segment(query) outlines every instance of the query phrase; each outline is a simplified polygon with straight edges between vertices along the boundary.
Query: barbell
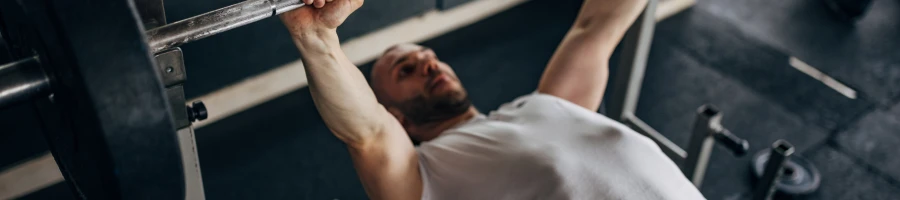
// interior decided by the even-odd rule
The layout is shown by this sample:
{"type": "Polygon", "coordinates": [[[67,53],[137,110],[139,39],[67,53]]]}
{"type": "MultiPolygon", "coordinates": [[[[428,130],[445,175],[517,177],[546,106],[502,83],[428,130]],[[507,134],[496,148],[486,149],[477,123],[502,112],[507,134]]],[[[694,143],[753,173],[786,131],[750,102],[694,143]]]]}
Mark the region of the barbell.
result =
{"type": "MultiPolygon", "coordinates": [[[[146,31],[146,40],[151,53],[155,54],[194,41],[220,33],[270,17],[304,6],[300,0],[249,0],[218,9],[169,24],[151,29],[146,31]]],[[[24,101],[36,96],[47,94],[50,88],[49,79],[46,75],[42,75],[39,70],[40,66],[39,58],[27,58],[5,64],[0,67],[0,76],[4,77],[0,82],[0,108],[24,101]]]]}
{"type": "Polygon", "coordinates": [[[304,6],[300,0],[252,0],[235,4],[186,19],[163,26],[152,29],[147,31],[148,43],[152,51],[155,53],[210,36],[273,16],[304,6]]]}
{"type": "Polygon", "coordinates": [[[205,107],[200,101],[186,107],[183,88],[186,78],[180,45],[220,33],[304,6],[300,0],[251,0],[238,3],[166,25],[161,0],[93,0],[89,1],[67,0],[0,0],[0,108],[27,103],[31,105],[40,117],[43,132],[61,172],[75,193],[75,197],[102,199],[166,199],[203,198],[203,190],[200,182],[191,122],[206,118],[205,107]]]}

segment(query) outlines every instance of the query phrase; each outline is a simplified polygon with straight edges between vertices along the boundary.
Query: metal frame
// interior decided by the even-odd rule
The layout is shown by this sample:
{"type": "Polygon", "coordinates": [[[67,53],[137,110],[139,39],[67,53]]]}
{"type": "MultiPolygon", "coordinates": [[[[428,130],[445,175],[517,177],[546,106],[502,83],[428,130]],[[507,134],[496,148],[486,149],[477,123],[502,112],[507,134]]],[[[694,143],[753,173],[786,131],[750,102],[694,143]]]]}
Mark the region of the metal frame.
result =
{"type": "Polygon", "coordinates": [[[164,4],[162,0],[133,0],[136,9],[139,15],[141,22],[143,23],[144,29],[152,29],[161,26],[166,25],[166,19],[165,15],[164,4]]]}
{"type": "MultiPolygon", "coordinates": [[[[184,199],[205,199],[199,160],[193,127],[191,127],[191,123],[195,120],[186,105],[186,100],[183,86],[187,78],[183,53],[179,47],[171,47],[155,54],[156,67],[155,68],[160,75],[174,120],[179,147],[181,154],[182,167],[184,176],[185,192],[184,199]]],[[[135,0],[137,10],[146,29],[151,29],[166,25],[165,12],[162,0],[135,0]]]]}
{"type": "Polygon", "coordinates": [[[162,0],[104,0],[88,2],[64,0],[40,0],[28,1],[0,0],[0,45],[4,60],[20,58],[20,61],[0,65],[0,107],[33,99],[37,113],[41,115],[47,139],[60,170],[77,197],[107,199],[205,199],[192,122],[205,119],[208,115],[202,102],[194,102],[190,108],[186,106],[183,84],[186,78],[182,51],[177,46],[304,6],[299,0],[254,0],[246,1],[167,25],[162,0]],[[141,45],[122,41],[145,41],[141,45]],[[14,42],[8,48],[7,38],[14,42]]]}
{"type": "Polygon", "coordinates": [[[633,115],[637,105],[641,86],[646,68],[646,64],[655,27],[655,11],[659,0],[649,0],[645,9],[628,30],[623,38],[620,59],[617,66],[617,74],[612,77],[612,93],[608,102],[607,108],[607,115],[611,118],[621,121],[625,121],[633,115]]]}
{"type": "Polygon", "coordinates": [[[194,133],[191,124],[195,120],[190,118],[189,108],[185,106],[186,103],[183,85],[186,79],[186,73],[181,49],[177,47],[155,55],[157,64],[156,68],[161,75],[162,81],[165,86],[166,95],[168,99],[175,124],[182,160],[186,193],[186,199],[204,199],[204,193],[201,174],[194,133]]]}
{"type": "Polygon", "coordinates": [[[795,151],[795,149],[793,145],[784,140],[778,140],[772,144],[769,155],[768,161],[766,162],[765,169],[757,184],[752,194],[752,198],[755,200],[771,200],[776,190],[777,182],[783,174],[783,170],[784,164],[788,161],[795,151]]]}
{"type": "MultiPolygon", "coordinates": [[[[166,24],[163,0],[134,0],[134,5],[125,10],[138,13],[142,23],[139,27],[149,30],[145,31],[148,45],[152,53],[159,55],[165,54],[183,44],[194,41],[245,25],[295,9],[305,6],[300,0],[248,0],[170,24],[166,24]]],[[[9,88],[22,86],[14,82],[0,82],[0,108],[5,107],[9,104],[41,95],[46,86],[43,82],[33,86],[40,86],[32,89],[41,89],[40,93],[32,90],[15,90],[9,88]]],[[[6,13],[16,13],[5,15],[14,16],[7,23],[11,24],[20,23],[31,23],[18,18],[25,18],[30,15],[25,13],[24,9],[16,10],[7,8],[6,13]]],[[[47,45],[47,41],[43,41],[42,38],[28,38],[29,34],[23,32],[18,34],[16,39],[32,40],[27,46],[34,46],[47,45]]],[[[9,30],[0,30],[0,49],[3,56],[10,50],[6,48],[5,33],[9,30]]],[[[20,70],[24,73],[31,73],[35,67],[23,68],[17,66],[16,71],[10,70],[3,70],[7,74],[16,73],[20,70]]],[[[9,7],[20,7],[20,5],[12,0],[7,0],[3,3],[9,7]]],[[[119,4],[129,4],[129,1],[120,0],[119,4]]],[[[43,0],[37,0],[40,2],[31,4],[44,4],[43,0]]],[[[54,31],[56,27],[41,31],[54,31]]],[[[169,73],[163,72],[164,78],[169,73]]],[[[93,32],[98,35],[103,33],[93,32]]],[[[31,78],[35,76],[27,76],[31,78]]]]}
{"type": "Polygon", "coordinates": [[[653,140],[669,158],[681,167],[683,173],[699,188],[702,182],[714,141],[720,142],[737,154],[742,156],[750,146],[746,141],[735,136],[720,125],[721,114],[714,107],[705,105],[699,108],[687,151],[684,150],[637,117],[635,113],[645,72],[655,25],[655,11],[659,0],[650,0],[643,12],[629,29],[623,39],[621,53],[616,75],[612,77],[611,94],[607,106],[607,116],[619,121],[653,140]]]}
{"type": "Polygon", "coordinates": [[[197,148],[193,127],[186,127],[177,130],[178,141],[182,157],[182,166],[184,175],[185,193],[184,199],[193,200],[200,200],[205,199],[205,194],[203,186],[202,175],[200,168],[199,158],[197,152],[197,148]]]}
{"type": "Polygon", "coordinates": [[[684,158],[681,168],[683,172],[694,184],[697,188],[701,186],[712,150],[713,144],[718,143],[726,147],[735,155],[740,156],[745,155],[749,149],[749,144],[747,141],[737,137],[721,125],[722,114],[714,106],[708,105],[704,105],[698,108],[689,145],[687,151],[688,156],[684,158]]]}

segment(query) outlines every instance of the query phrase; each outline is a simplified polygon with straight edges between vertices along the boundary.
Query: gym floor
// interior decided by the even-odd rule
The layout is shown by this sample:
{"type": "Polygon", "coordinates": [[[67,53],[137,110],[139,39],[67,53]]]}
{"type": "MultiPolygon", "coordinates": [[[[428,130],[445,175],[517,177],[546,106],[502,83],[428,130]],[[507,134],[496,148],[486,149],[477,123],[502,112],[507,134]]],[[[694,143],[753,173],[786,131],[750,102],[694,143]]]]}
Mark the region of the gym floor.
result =
{"type": "MultiPolygon", "coordinates": [[[[685,148],[696,108],[707,103],[717,105],[724,113],[723,125],[751,143],[750,155],[736,158],[720,148],[713,153],[701,192],[709,199],[749,199],[754,179],[750,172],[750,159],[753,153],[764,149],[777,139],[785,139],[796,146],[798,154],[813,162],[823,176],[819,191],[800,199],[900,199],[900,163],[894,155],[900,143],[900,75],[900,0],[875,0],[868,14],[854,23],[835,17],[821,0],[698,0],[696,5],[657,24],[637,112],[638,116],[680,146],[685,148]],[[804,62],[853,90],[839,92],[790,64],[792,59],[804,62]]],[[[366,199],[343,144],[331,135],[316,111],[307,89],[300,89],[195,131],[207,199],[366,199]]],[[[487,112],[516,97],[533,92],[544,66],[571,23],[580,5],[578,1],[537,1],[525,3],[474,24],[422,43],[434,49],[440,58],[455,68],[479,110],[487,112]]],[[[184,46],[189,78],[186,87],[189,99],[268,69],[254,65],[274,66],[288,62],[298,57],[277,20],[269,20],[184,46]],[[222,48],[218,43],[234,43],[242,48],[222,48]],[[274,54],[246,53],[265,48],[274,54]]],[[[182,1],[166,1],[169,19],[179,19],[234,2],[182,1]]],[[[22,199],[73,199],[67,185],[60,183],[27,196],[22,199]]],[[[345,38],[360,36],[364,30],[347,30],[341,35],[345,38]]],[[[417,13],[410,12],[385,17],[404,18],[417,13]]],[[[366,6],[389,6],[368,1],[366,6]]],[[[409,6],[426,8],[431,5],[409,4],[409,6]]],[[[360,68],[368,74],[369,64],[360,68]]]]}

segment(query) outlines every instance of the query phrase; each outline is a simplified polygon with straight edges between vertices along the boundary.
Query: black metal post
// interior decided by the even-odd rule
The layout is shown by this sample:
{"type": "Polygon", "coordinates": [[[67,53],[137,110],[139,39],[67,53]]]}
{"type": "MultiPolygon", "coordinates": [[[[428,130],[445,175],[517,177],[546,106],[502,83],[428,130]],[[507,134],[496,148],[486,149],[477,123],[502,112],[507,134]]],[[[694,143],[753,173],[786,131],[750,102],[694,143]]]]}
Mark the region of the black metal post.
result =
{"type": "Polygon", "coordinates": [[[139,14],[140,18],[143,23],[145,29],[152,29],[166,24],[166,20],[163,0],[134,0],[135,7],[139,14]]]}
{"type": "MultiPolygon", "coordinates": [[[[174,121],[180,150],[181,150],[182,166],[184,174],[185,194],[184,199],[198,200],[205,199],[200,166],[194,132],[191,126],[192,121],[197,120],[195,116],[201,111],[203,116],[198,116],[204,119],[206,118],[205,107],[201,102],[195,102],[194,107],[189,107],[185,106],[186,102],[183,85],[187,78],[186,71],[184,64],[184,57],[180,48],[176,47],[171,47],[159,52],[155,53],[156,67],[162,81],[174,121]]],[[[146,28],[150,29],[166,25],[165,14],[162,0],[136,0],[136,7],[146,28]]]]}
{"type": "Polygon", "coordinates": [[[697,113],[693,127],[691,136],[687,150],[687,157],[681,165],[683,173],[693,182],[698,189],[702,182],[714,142],[715,142],[712,137],[715,128],[721,129],[719,123],[721,119],[721,115],[716,108],[708,105],[704,105],[698,108],[697,113]]]}
{"type": "Polygon", "coordinates": [[[734,135],[721,125],[722,114],[715,106],[709,105],[704,105],[698,108],[697,113],[687,151],[687,157],[680,165],[683,172],[694,184],[698,189],[702,184],[709,159],[712,153],[714,144],[718,142],[730,150],[735,155],[739,156],[744,155],[749,148],[749,142],[734,135]]]}
{"type": "Polygon", "coordinates": [[[777,180],[782,176],[784,163],[789,160],[790,156],[795,152],[793,145],[784,140],[778,140],[772,144],[771,152],[765,167],[765,170],[756,187],[753,194],[753,200],[770,200],[776,189],[777,180]]]}
{"type": "Polygon", "coordinates": [[[650,0],[642,14],[636,20],[628,30],[622,41],[622,49],[619,62],[617,65],[617,72],[615,76],[611,77],[611,95],[608,101],[607,108],[607,116],[615,120],[622,121],[628,114],[633,114],[637,105],[645,70],[656,21],[655,16],[656,6],[659,0],[650,0]]]}

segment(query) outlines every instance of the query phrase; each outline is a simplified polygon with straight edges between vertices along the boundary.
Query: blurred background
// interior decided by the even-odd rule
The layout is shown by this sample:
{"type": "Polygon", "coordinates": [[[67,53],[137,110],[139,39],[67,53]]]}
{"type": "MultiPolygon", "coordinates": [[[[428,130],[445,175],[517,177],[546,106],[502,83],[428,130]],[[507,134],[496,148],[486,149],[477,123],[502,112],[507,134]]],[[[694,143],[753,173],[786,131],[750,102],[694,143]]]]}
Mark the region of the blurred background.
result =
{"type": "MultiPolygon", "coordinates": [[[[749,199],[755,184],[750,164],[753,153],[769,147],[776,139],[786,139],[795,145],[798,154],[816,166],[823,177],[817,192],[794,199],[900,199],[900,157],[896,156],[900,142],[900,0],[873,0],[864,13],[837,11],[824,0],[660,0],[659,13],[637,111],[639,117],[681,147],[686,147],[696,108],[706,103],[717,105],[724,114],[722,124],[750,142],[750,156],[736,157],[724,151],[713,152],[701,192],[709,199],[749,199]]],[[[300,56],[278,18],[271,18],[182,46],[188,78],[185,87],[186,98],[205,100],[213,118],[195,127],[205,193],[208,199],[366,199],[344,145],[327,130],[313,105],[308,89],[293,81],[306,81],[302,74],[288,75],[300,56]],[[204,98],[239,100],[255,95],[266,96],[242,107],[228,107],[204,98]],[[286,80],[294,85],[252,89],[266,92],[249,94],[234,92],[286,80]]],[[[485,112],[535,89],[543,68],[573,21],[582,2],[577,0],[543,0],[521,1],[491,0],[375,0],[366,2],[338,31],[348,53],[367,74],[373,57],[384,50],[380,45],[366,45],[414,37],[420,44],[433,48],[437,55],[456,70],[478,109],[485,112]]],[[[36,114],[26,105],[0,109],[0,170],[11,169],[25,162],[49,156],[36,114]]],[[[172,22],[239,2],[235,0],[165,0],[166,17],[172,22]]],[[[56,179],[15,199],[74,199],[68,185],[56,179]]],[[[616,66],[616,55],[610,65],[616,66]]]]}

